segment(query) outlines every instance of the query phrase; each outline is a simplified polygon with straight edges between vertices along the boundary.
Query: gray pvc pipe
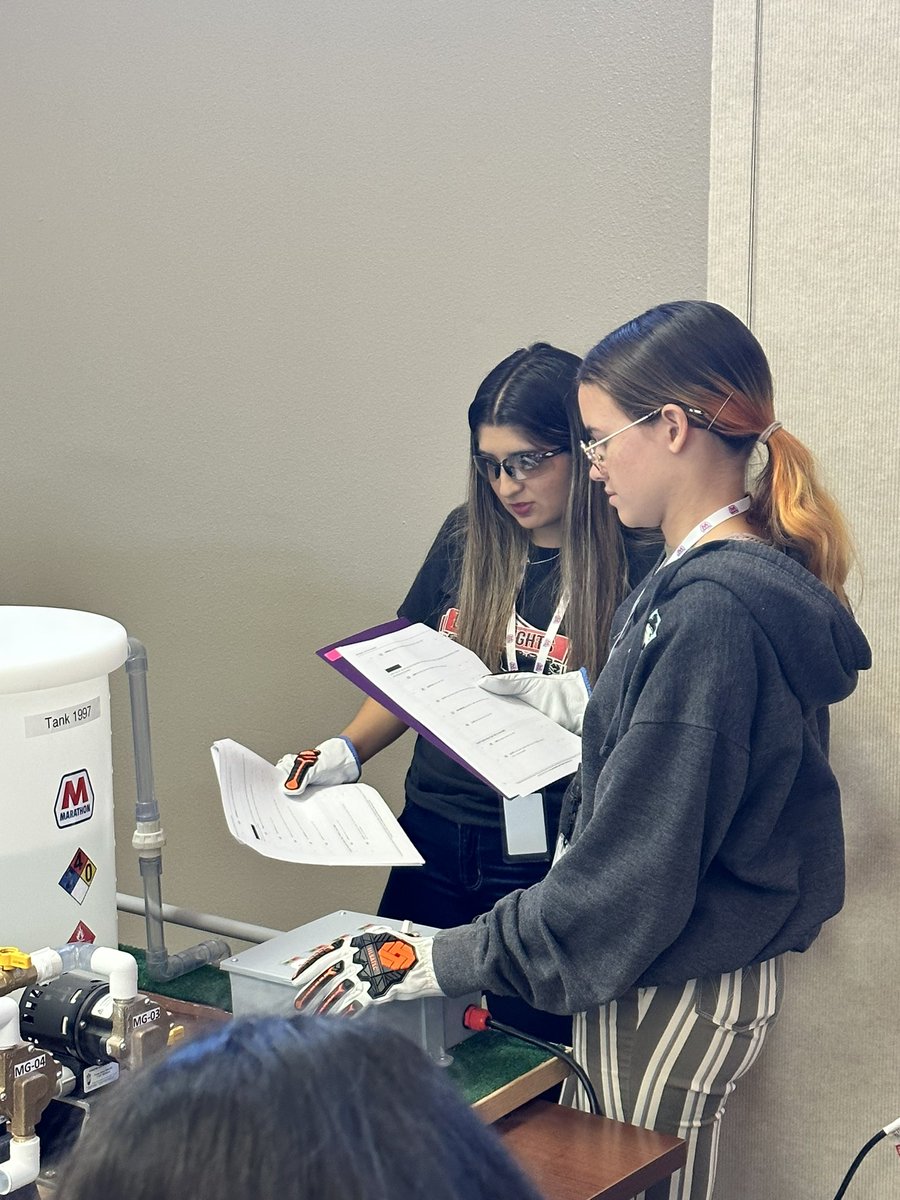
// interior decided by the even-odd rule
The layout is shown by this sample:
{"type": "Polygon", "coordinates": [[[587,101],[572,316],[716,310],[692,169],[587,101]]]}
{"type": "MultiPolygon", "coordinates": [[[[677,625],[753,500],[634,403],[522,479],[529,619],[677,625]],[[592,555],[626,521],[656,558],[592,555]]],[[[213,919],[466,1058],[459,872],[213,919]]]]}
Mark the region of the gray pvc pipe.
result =
{"type": "Polygon", "coordinates": [[[145,646],[137,639],[129,636],[127,641],[128,653],[125,664],[128,677],[131,708],[136,786],[136,802],[135,817],[137,822],[148,822],[160,819],[159,809],[155,793],[150,738],[150,726],[147,684],[147,656],[145,646]]]}
{"type": "MultiPolygon", "coordinates": [[[[284,931],[247,923],[216,915],[189,910],[165,903],[161,905],[163,922],[205,931],[254,943],[261,943],[280,936],[284,931]]],[[[142,916],[146,913],[146,901],[140,897],[117,892],[117,906],[120,911],[142,916]]]]}
{"type": "MultiPolygon", "coordinates": [[[[146,968],[151,980],[166,982],[202,965],[217,964],[232,954],[227,943],[219,939],[206,940],[180,953],[169,955],[165,946],[161,892],[162,855],[161,846],[163,838],[159,830],[159,844],[141,851],[139,857],[145,903],[145,924],[147,936],[146,968]]],[[[154,783],[151,752],[146,649],[138,639],[129,636],[126,662],[131,706],[136,786],[135,817],[139,833],[142,825],[158,824],[160,818],[154,783]]]]}

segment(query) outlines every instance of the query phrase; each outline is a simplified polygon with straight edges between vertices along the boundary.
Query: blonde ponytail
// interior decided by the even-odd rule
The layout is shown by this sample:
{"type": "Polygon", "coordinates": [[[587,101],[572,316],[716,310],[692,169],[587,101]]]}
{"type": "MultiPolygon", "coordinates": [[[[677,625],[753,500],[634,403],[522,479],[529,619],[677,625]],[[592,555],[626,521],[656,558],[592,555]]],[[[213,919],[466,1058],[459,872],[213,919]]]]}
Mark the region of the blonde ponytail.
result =
{"type": "Polygon", "coordinates": [[[767,441],[768,461],[755,484],[748,517],[757,528],[772,540],[774,545],[794,553],[813,575],[817,577],[849,607],[844,585],[856,556],[849,530],[836,502],[821,482],[813,455],[801,441],[782,428],[771,431],[767,441]]]}

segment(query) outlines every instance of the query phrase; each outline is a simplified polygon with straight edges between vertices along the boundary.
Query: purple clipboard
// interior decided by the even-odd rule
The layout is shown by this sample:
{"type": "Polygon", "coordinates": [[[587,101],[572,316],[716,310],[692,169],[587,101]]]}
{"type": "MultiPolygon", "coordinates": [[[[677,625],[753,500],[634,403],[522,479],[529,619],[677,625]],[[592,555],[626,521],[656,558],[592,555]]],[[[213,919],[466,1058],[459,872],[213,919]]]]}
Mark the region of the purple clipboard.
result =
{"type": "Polygon", "coordinates": [[[438,749],[496,792],[496,786],[477,771],[429,729],[403,709],[383,692],[355,667],[340,655],[339,647],[372,640],[411,625],[407,619],[398,618],[391,621],[349,636],[317,650],[316,654],[368,695],[374,699],[404,723],[421,735],[438,749]]]}

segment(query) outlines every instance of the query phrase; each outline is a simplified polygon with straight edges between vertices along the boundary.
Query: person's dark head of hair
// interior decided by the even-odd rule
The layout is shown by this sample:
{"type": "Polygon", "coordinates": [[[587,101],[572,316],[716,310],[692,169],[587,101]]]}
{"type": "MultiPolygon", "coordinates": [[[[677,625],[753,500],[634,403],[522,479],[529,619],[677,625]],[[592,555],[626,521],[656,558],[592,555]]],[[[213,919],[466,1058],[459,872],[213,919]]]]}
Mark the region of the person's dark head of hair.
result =
{"type": "Polygon", "coordinates": [[[59,1200],[419,1200],[540,1200],[536,1192],[508,1156],[494,1133],[471,1111],[453,1085],[412,1041],[364,1016],[359,1019],[254,1017],[233,1020],[212,1034],[178,1048],[165,1059],[111,1088],[60,1171],[59,1200]]]}
{"type": "MultiPolygon", "coordinates": [[[[567,595],[566,632],[571,649],[570,663],[584,666],[595,679],[608,651],[608,633],[613,612],[627,590],[624,548],[619,524],[602,491],[589,486],[589,464],[577,446],[584,433],[578,411],[576,383],[581,360],[578,355],[539,341],[504,358],[483,379],[468,410],[471,456],[480,453],[479,439],[487,428],[510,428],[520,432],[530,450],[566,450],[565,456],[548,460],[559,471],[564,463],[569,472],[568,493],[560,543],[560,579],[551,576],[547,583],[567,595]]],[[[464,546],[461,561],[456,637],[494,670],[501,666],[507,620],[515,605],[531,547],[530,536],[501,501],[496,485],[476,468],[474,457],[470,460],[464,546]]]]}
{"type": "Polygon", "coordinates": [[[482,425],[517,426],[540,444],[547,446],[568,446],[570,442],[570,410],[580,358],[576,355],[546,343],[539,342],[510,354],[490,371],[479,386],[468,411],[472,453],[477,453],[477,432],[482,425]]]}

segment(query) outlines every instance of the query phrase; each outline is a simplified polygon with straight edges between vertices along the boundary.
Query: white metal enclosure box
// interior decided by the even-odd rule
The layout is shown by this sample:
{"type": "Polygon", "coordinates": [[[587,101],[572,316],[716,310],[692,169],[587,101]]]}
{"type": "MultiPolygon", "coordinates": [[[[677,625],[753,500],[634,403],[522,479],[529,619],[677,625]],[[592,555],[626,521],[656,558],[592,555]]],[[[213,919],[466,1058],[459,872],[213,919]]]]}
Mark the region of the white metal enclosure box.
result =
{"type": "MultiPolygon", "coordinates": [[[[291,981],[300,960],[308,956],[313,949],[371,925],[386,925],[385,919],[374,916],[340,910],[223,960],[219,966],[230,975],[233,1012],[235,1016],[264,1013],[279,1015],[293,1015],[297,985],[291,981]]],[[[398,1030],[420,1045],[435,1062],[445,1063],[451,1060],[447,1050],[472,1035],[463,1025],[463,1015],[468,1005],[481,1003],[481,994],[476,993],[454,999],[440,997],[396,1001],[369,1007],[371,1018],[398,1030]]],[[[439,931],[430,926],[416,926],[409,931],[428,936],[439,931]]]]}

